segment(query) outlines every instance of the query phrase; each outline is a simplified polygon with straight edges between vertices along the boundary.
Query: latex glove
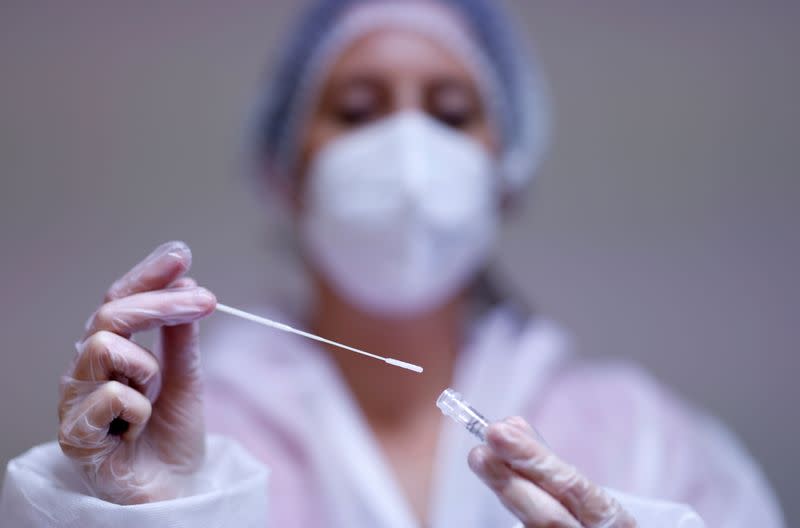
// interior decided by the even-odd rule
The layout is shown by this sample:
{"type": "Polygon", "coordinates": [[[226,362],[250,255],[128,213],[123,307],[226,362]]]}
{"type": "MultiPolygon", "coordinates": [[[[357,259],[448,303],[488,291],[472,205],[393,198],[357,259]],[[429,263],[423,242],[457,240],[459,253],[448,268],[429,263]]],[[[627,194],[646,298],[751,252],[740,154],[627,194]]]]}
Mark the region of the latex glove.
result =
{"type": "Polygon", "coordinates": [[[579,528],[631,528],[637,526],[636,521],[611,497],[601,488],[591,482],[573,467],[559,459],[551,450],[537,439],[534,431],[523,418],[514,417],[489,425],[486,434],[486,444],[475,447],[469,454],[469,466],[495,493],[507,508],[528,528],[560,527],[579,528]]]}
{"type": "Polygon", "coordinates": [[[120,504],[133,504],[174,498],[189,492],[190,474],[199,467],[204,455],[204,431],[201,378],[198,349],[198,320],[214,311],[216,299],[210,292],[183,275],[191,266],[191,252],[183,242],[170,242],[161,246],[111,286],[102,305],[89,319],[84,339],[75,345],[78,353],[61,384],[59,411],[59,442],[63,452],[78,463],[92,493],[101,498],[120,504]],[[153,354],[130,339],[133,333],[160,327],[160,353],[153,354]]]}

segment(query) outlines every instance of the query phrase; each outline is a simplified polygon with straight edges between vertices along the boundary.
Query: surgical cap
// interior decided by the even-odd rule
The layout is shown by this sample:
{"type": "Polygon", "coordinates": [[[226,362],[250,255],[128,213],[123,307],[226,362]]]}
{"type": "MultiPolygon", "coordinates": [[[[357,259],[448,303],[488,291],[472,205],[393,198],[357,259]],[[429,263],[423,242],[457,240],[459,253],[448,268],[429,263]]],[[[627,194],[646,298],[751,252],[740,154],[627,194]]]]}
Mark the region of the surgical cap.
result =
{"type": "Polygon", "coordinates": [[[316,0],[302,15],[275,70],[271,72],[270,83],[256,113],[253,133],[256,163],[261,174],[266,171],[269,179],[288,179],[295,167],[303,121],[316,101],[309,97],[321,82],[322,72],[333,63],[345,45],[361,35],[360,31],[399,24],[402,14],[408,15],[434,7],[453,13],[460,23],[457,31],[441,17],[419,16],[419,23],[411,26],[422,31],[427,26],[428,32],[460,50],[462,58],[467,58],[486,99],[489,115],[499,132],[501,148],[500,168],[505,191],[516,191],[531,179],[547,145],[549,120],[549,111],[543,78],[531,55],[496,0],[316,0]],[[367,14],[357,21],[351,16],[360,10],[389,7],[396,11],[380,18],[377,12],[367,14]]]}

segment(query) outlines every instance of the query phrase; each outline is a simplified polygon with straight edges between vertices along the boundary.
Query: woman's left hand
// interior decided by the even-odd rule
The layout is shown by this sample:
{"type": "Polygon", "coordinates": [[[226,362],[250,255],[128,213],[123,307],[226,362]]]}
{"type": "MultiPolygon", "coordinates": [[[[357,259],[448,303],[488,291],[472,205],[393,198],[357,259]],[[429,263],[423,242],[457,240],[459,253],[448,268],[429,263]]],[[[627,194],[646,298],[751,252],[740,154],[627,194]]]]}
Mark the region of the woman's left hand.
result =
{"type": "Polygon", "coordinates": [[[473,449],[469,456],[469,464],[473,471],[489,486],[508,509],[528,528],[558,527],[573,528],[633,528],[637,526],[636,521],[612,497],[581,474],[572,466],[562,461],[546,446],[536,438],[536,434],[523,418],[513,417],[492,424],[487,428],[486,443],[473,449]]]}

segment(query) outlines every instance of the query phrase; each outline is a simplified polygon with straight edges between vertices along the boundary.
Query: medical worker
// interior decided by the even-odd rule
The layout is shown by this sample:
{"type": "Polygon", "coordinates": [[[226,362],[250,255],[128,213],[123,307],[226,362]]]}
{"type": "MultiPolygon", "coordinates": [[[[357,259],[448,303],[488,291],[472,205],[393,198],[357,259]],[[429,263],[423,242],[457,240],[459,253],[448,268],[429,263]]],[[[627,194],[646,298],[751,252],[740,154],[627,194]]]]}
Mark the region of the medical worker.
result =
{"type": "Polygon", "coordinates": [[[509,25],[492,0],[328,0],[315,3],[297,27],[257,115],[254,137],[259,180],[281,201],[313,296],[300,312],[274,303],[251,309],[359,348],[424,366],[421,375],[236,320],[204,342],[203,362],[199,354],[198,321],[215,311],[216,297],[187,276],[191,252],[182,242],[165,243],[109,287],[99,309],[91,315],[60,389],[58,443],[37,447],[9,464],[0,510],[2,526],[98,526],[506,527],[780,527],[781,514],[762,474],[734,437],[713,419],[684,404],[634,365],[584,361],[570,354],[558,327],[499,290],[486,271],[493,242],[504,219],[533,174],[546,141],[547,109],[540,72],[525,57],[509,25]],[[440,391],[452,385],[494,421],[483,444],[441,416],[434,403],[440,391]],[[160,329],[160,348],[150,352],[133,340],[137,331],[160,329]]]}

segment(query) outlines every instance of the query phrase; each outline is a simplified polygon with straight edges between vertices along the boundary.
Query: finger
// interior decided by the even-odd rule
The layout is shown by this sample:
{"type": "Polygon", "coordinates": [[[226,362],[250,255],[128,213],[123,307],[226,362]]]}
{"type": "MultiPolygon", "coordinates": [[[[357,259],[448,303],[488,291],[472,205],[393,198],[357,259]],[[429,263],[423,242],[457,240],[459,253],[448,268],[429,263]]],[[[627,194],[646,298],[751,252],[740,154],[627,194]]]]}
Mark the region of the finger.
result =
{"type": "Polygon", "coordinates": [[[200,359],[198,342],[199,334],[199,326],[196,321],[188,324],[184,324],[162,328],[161,335],[163,354],[164,371],[169,380],[168,390],[183,390],[200,378],[200,359]]]}
{"type": "Polygon", "coordinates": [[[200,463],[203,455],[204,430],[201,369],[198,343],[199,323],[192,323],[162,328],[161,335],[163,347],[163,361],[164,385],[158,401],[155,405],[150,426],[155,434],[162,434],[173,439],[168,451],[162,454],[162,458],[178,465],[190,467],[200,463]]]}
{"type": "Polygon", "coordinates": [[[478,446],[470,452],[468,461],[471,468],[489,488],[493,490],[504,505],[528,528],[558,527],[581,528],[580,523],[567,511],[565,507],[547,493],[528,480],[514,472],[506,463],[486,446],[478,446]]]}
{"type": "Polygon", "coordinates": [[[187,288],[197,286],[197,282],[193,279],[189,277],[181,277],[171,282],[167,287],[168,289],[187,288]]]}
{"type": "Polygon", "coordinates": [[[526,478],[550,494],[570,511],[584,526],[592,528],[596,526],[611,527],[634,526],[626,523],[632,520],[616,501],[601,488],[595,485],[574,467],[564,462],[532,435],[530,427],[522,427],[516,419],[491,424],[487,430],[487,445],[517,473],[526,478]]]}
{"type": "Polygon", "coordinates": [[[87,336],[105,329],[128,338],[132,333],[162,326],[167,326],[187,323],[204,317],[212,312],[217,304],[213,294],[205,288],[197,287],[184,288],[141,293],[111,301],[101,306],[90,319],[87,328],[87,336]]]}
{"type": "Polygon", "coordinates": [[[179,277],[190,268],[192,257],[190,249],[183,241],[172,241],[163,244],[111,285],[105,296],[104,303],[134,294],[163,288],[179,277]]]}
{"type": "Polygon", "coordinates": [[[116,334],[104,330],[93,334],[83,342],[78,344],[79,353],[71,375],[77,380],[100,382],[116,380],[129,385],[141,392],[152,402],[158,393],[161,381],[161,370],[157,360],[151,353],[137,344],[116,334]]]}
{"type": "Polygon", "coordinates": [[[60,425],[59,434],[59,443],[63,452],[69,457],[84,462],[95,462],[105,457],[122,441],[134,441],[142,431],[151,413],[151,406],[149,400],[137,391],[116,381],[110,381],[101,385],[82,400],[78,401],[69,409],[60,425]],[[117,417],[130,424],[129,429],[119,436],[109,434],[109,426],[117,417]]]}

